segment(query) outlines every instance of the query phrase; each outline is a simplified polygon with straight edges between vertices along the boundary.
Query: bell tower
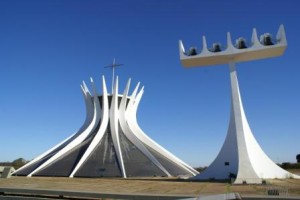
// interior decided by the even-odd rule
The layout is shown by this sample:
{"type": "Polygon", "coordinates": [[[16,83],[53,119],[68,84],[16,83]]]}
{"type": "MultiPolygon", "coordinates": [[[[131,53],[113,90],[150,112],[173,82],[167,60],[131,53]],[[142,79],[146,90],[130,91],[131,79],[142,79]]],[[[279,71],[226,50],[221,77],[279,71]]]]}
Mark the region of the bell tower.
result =
{"type": "Polygon", "coordinates": [[[281,168],[270,159],[264,152],[256,140],[249,126],[244,110],[240,93],[235,63],[275,57],[282,55],[287,47],[287,43],[284,28],[281,24],[275,39],[268,33],[262,34],[259,41],[256,30],[257,29],[253,29],[251,41],[249,45],[244,38],[237,38],[235,46],[232,42],[230,32],[227,33],[227,47],[223,50],[220,43],[214,43],[211,49],[207,47],[206,39],[203,35],[203,47],[201,52],[197,52],[196,48],[192,48],[186,53],[182,41],[179,41],[179,47],[180,59],[183,66],[188,68],[193,67],[199,67],[225,64],[229,65],[231,89],[231,109],[230,120],[226,138],[224,143],[217,157],[207,169],[202,173],[197,175],[192,179],[224,179],[235,178],[234,184],[249,183],[261,183],[263,179],[269,179],[278,178],[282,179],[290,177],[296,178],[300,178],[300,176],[295,175],[281,168]]]}

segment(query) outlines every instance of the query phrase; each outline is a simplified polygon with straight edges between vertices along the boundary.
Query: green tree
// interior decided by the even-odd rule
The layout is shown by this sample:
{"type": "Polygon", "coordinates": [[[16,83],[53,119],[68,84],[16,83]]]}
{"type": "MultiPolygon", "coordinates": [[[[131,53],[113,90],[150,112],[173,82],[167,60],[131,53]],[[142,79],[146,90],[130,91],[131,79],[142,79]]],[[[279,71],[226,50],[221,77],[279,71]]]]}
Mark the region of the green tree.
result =
{"type": "Polygon", "coordinates": [[[19,158],[15,160],[11,163],[14,168],[17,169],[25,165],[27,162],[26,160],[22,158],[19,158]]]}

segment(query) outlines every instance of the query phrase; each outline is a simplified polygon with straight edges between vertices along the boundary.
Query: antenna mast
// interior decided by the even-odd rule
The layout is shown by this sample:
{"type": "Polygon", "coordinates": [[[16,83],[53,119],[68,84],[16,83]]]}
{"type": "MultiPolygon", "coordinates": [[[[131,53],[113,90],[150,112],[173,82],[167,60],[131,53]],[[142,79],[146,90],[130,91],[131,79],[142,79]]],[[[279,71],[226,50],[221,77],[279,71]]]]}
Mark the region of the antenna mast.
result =
{"type": "Polygon", "coordinates": [[[122,64],[116,64],[116,63],[115,59],[116,60],[114,57],[113,62],[111,65],[105,66],[105,68],[112,68],[112,94],[113,92],[114,80],[115,74],[114,76],[115,70],[115,68],[124,65],[122,64]]]}

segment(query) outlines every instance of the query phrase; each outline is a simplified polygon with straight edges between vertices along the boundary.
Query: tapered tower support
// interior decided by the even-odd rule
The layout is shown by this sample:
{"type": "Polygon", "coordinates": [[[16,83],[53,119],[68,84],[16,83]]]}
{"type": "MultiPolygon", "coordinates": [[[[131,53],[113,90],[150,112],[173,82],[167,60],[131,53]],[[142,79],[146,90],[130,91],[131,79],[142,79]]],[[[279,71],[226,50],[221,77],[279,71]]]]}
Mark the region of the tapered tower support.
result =
{"type": "Polygon", "coordinates": [[[221,150],[216,158],[210,166],[202,173],[194,177],[194,179],[224,179],[233,178],[235,179],[234,184],[248,183],[253,184],[261,183],[263,179],[269,179],[278,178],[282,179],[291,177],[298,178],[299,177],[281,168],[276,164],[265,154],[256,140],[249,126],[244,110],[240,93],[236,70],[235,63],[230,63],[229,68],[230,72],[231,92],[231,110],[229,126],[226,138],[221,150]]]}
{"type": "Polygon", "coordinates": [[[112,94],[108,94],[104,77],[102,79],[102,86],[103,94],[99,95],[93,80],[91,82],[94,95],[91,95],[84,81],[81,87],[86,105],[87,113],[85,122],[78,132],[36,158],[15,172],[14,175],[19,176],[60,176],[73,178],[74,177],[116,177],[161,176],[192,176],[197,174],[198,172],[159,145],[145,134],[139,126],[136,119],[137,108],[141,99],[144,90],[143,86],[139,91],[139,83],[135,88],[132,94],[129,97],[130,78],[127,84],[123,95],[118,93],[118,76],[113,86],[112,94]]]}
{"type": "Polygon", "coordinates": [[[234,178],[234,184],[248,183],[253,184],[262,183],[262,179],[287,178],[300,178],[300,176],[295,175],[286,171],[279,167],[263,152],[252,133],[245,115],[239,88],[236,69],[235,62],[239,62],[278,56],[283,53],[287,45],[283,26],[280,26],[277,36],[275,45],[270,38],[268,43],[258,41],[256,30],[253,30],[252,39],[252,45],[248,47],[245,41],[239,40],[235,46],[231,42],[230,32],[227,35],[227,47],[224,51],[220,48],[215,48],[208,50],[205,37],[203,37],[203,48],[201,53],[197,54],[189,55],[185,53],[182,42],[179,43],[180,53],[180,57],[183,65],[187,67],[212,65],[225,63],[229,64],[231,88],[231,109],[230,120],[227,135],[224,143],[217,157],[207,169],[202,173],[197,175],[192,179],[225,179],[234,178]]]}

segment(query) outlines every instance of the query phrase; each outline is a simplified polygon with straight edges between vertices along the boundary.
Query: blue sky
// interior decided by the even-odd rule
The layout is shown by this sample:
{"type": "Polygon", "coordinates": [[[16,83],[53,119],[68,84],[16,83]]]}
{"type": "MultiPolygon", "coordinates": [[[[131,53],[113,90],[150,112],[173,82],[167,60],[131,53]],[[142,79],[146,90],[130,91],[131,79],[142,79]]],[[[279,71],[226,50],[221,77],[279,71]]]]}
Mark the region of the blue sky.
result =
{"type": "Polygon", "coordinates": [[[282,57],[237,64],[237,69],[241,93],[248,121],[257,140],[269,157],[276,162],[295,162],[295,156],[299,153],[300,129],[299,57],[300,13],[300,4],[293,0],[282,1],[266,0],[242,1],[183,1],[165,0],[140,1],[52,0],[37,1],[25,0],[0,0],[0,86],[1,90],[0,107],[0,161],[10,161],[20,157],[32,159],[79,129],[84,120],[85,114],[84,102],[79,86],[82,80],[89,82],[89,77],[93,77],[100,92],[101,85],[100,76],[105,75],[109,88],[111,84],[111,71],[104,67],[112,62],[113,57],[125,65],[117,69],[122,91],[127,80],[130,76],[134,85],[139,81],[146,87],[138,112],[138,120],[141,127],[148,135],[174,154],[193,166],[209,165],[217,155],[226,136],[230,110],[230,91],[228,66],[222,65],[212,67],[185,69],[180,64],[178,50],[178,40],[182,39],[186,47],[197,46],[201,50],[201,36],[206,35],[208,44],[218,41],[225,44],[226,32],[230,30],[233,39],[243,36],[250,41],[252,29],[256,27],[259,35],[268,32],[275,35],[280,24],[284,24],[288,42],[288,48],[282,57]]]}

